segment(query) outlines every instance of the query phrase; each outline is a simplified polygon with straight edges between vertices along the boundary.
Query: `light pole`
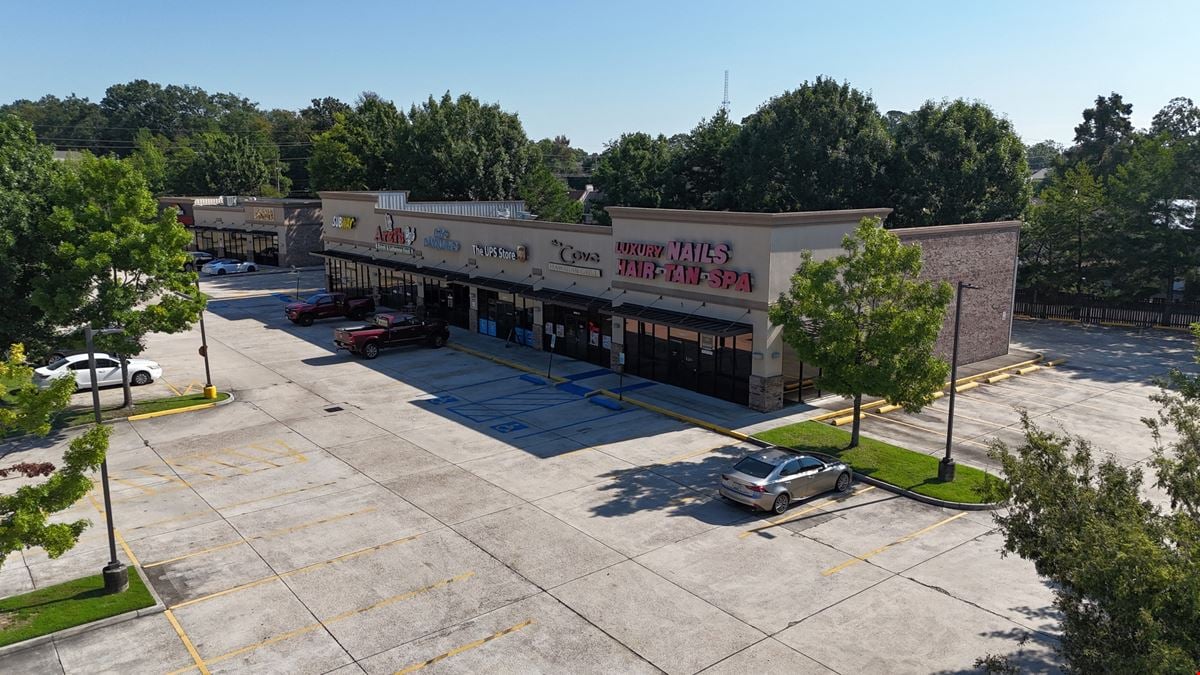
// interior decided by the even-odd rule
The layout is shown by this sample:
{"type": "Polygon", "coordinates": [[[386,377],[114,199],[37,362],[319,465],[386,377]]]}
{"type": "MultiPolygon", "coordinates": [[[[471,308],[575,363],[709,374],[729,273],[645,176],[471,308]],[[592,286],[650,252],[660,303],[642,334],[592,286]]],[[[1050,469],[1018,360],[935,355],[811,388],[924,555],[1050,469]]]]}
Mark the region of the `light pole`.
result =
{"type": "Polygon", "coordinates": [[[945,456],[939,463],[938,472],[938,481],[949,482],[955,479],[956,465],[951,455],[952,449],[953,427],[957,374],[957,367],[961,310],[963,291],[970,289],[979,289],[980,287],[959,280],[957,287],[957,292],[951,367],[951,375],[945,456]]]}
{"type": "MultiPolygon", "coordinates": [[[[113,520],[106,454],[101,464],[101,477],[110,556],[110,562],[101,570],[106,592],[110,594],[124,592],[129,586],[126,566],[117,559],[115,535],[113,520]]],[[[93,339],[93,334],[109,334],[122,332],[121,328],[112,328],[93,331],[90,322],[84,329],[88,358],[95,423],[98,427],[102,423],[93,339]]]]}
{"type": "MultiPolygon", "coordinates": [[[[204,360],[205,375],[206,379],[203,392],[204,398],[215,400],[217,397],[217,391],[211,380],[211,373],[208,353],[204,320],[204,309],[201,308],[198,319],[201,335],[202,344],[198,351],[204,360]]],[[[177,296],[185,300],[193,299],[185,294],[178,292],[172,292],[177,296]]],[[[199,278],[197,277],[195,284],[197,290],[197,294],[201,295],[199,278]]]]}

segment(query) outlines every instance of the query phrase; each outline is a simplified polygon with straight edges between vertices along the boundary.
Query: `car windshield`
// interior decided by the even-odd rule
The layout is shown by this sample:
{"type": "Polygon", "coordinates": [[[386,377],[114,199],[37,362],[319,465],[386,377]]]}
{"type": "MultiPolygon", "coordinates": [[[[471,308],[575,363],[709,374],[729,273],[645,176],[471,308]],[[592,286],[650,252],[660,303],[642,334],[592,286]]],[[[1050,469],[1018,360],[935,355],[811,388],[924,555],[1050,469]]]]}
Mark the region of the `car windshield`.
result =
{"type": "Polygon", "coordinates": [[[745,457],[734,466],[734,469],[742,473],[759,478],[764,478],[768,476],[775,467],[771,464],[762,461],[753,457],[745,457]]]}
{"type": "Polygon", "coordinates": [[[314,294],[303,301],[307,304],[317,304],[319,301],[327,296],[323,294],[314,294]]]}

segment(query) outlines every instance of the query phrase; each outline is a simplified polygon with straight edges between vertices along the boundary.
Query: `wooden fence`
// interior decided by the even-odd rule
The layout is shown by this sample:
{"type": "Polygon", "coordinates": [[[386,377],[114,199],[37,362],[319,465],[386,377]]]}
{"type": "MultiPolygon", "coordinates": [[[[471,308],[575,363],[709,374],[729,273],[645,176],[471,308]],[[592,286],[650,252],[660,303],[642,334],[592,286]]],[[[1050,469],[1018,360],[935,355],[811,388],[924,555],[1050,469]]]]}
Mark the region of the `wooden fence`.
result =
{"type": "Polygon", "coordinates": [[[1089,296],[1038,293],[1018,289],[1014,304],[1014,314],[1041,318],[1076,320],[1086,323],[1107,323],[1139,326],[1187,327],[1200,321],[1200,304],[1194,303],[1155,301],[1126,302],[1105,300],[1089,296]]]}

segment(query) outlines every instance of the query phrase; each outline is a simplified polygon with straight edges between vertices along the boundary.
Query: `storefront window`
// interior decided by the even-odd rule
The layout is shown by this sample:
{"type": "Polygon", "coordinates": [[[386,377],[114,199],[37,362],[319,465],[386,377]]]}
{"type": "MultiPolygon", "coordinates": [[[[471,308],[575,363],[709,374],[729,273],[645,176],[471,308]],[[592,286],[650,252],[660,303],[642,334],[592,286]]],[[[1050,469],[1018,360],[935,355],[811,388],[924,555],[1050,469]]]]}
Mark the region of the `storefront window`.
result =
{"type": "Polygon", "coordinates": [[[625,319],[625,336],[626,372],[743,404],[747,404],[753,340],[750,333],[735,337],[721,337],[680,328],[625,319]]]}
{"type": "Polygon", "coordinates": [[[261,235],[255,234],[252,239],[253,253],[253,260],[257,263],[265,265],[279,266],[278,235],[261,235]]]}
{"type": "Polygon", "coordinates": [[[340,259],[326,258],[327,289],[331,292],[341,292],[352,298],[367,297],[371,295],[372,285],[368,266],[340,259]]]}
{"type": "Polygon", "coordinates": [[[417,285],[414,277],[410,274],[387,268],[377,269],[380,300],[381,305],[412,313],[416,313],[419,299],[417,285]]]}

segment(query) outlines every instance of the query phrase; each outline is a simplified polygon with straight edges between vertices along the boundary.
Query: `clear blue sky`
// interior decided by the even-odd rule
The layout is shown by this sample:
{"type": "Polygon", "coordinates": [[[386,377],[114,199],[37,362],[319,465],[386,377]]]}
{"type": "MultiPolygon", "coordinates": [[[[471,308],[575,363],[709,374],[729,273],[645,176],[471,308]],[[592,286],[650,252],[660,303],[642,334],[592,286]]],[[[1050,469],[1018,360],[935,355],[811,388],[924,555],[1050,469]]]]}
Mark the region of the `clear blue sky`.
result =
{"type": "Polygon", "coordinates": [[[1200,57],[1194,32],[1200,24],[1200,2],[1023,0],[879,2],[588,2],[311,2],[177,2],[8,2],[0,49],[0,101],[75,93],[98,101],[109,84],[139,78],[238,93],[269,107],[300,108],[311,98],[330,95],[349,101],[369,89],[404,107],[431,94],[467,92],[519,114],[531,139],[565,133],[576,145],[593,151],[625,131],[674,133],[687,130],[719,108],[724,69],[730,70],[731,113],[739,120],[769,98],[823,73],[870,92],[881,110],[911,110],[927,99],[962,98],[981,100],[1009,118],[1027,142],[1048,138],[1069,142],[1081,112],[1099,93],[1120,92],[1134,105],[1134,122],[1141,127],[1174,95],[1200,100],[1200,57]]]}

